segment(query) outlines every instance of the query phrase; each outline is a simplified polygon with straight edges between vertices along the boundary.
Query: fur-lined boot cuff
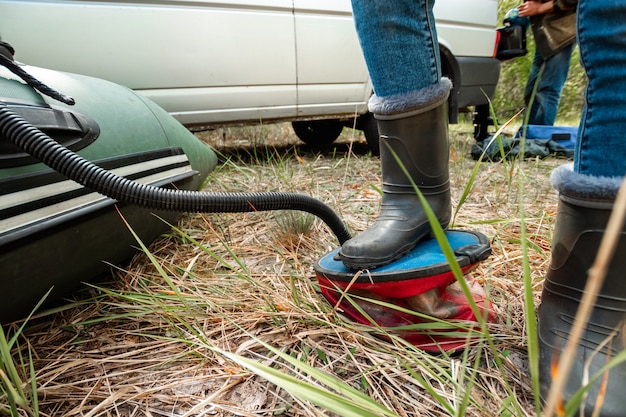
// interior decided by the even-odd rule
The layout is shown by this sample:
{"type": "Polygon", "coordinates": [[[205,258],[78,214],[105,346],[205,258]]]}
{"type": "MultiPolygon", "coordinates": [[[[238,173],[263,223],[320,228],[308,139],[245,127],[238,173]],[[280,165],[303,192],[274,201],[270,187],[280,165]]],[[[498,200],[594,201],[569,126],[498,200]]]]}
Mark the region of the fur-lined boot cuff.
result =
{"type": "Polygon", "coordinates": [[[452,88],[452,82],[447,78],[442,78],[439,83],[423,89],[385,97],[372,96],[369,101],[369,111],[374,114],[377,119],[394,119],[397,115],[402,114],[404,118],[409,112],[410,115],[422,113],[439,106],[446,102],[452,88]]]}
{"type": "Polygon", "coordinates": [[[624,177],[615,177],[595,176],[574,172],[573,168],[573,164],[567,164],[557,168],[552,172],[551,179],[552,186],[557,190],[561,199],[578,205],[582,205],[590,207],[596,207],[600,205],[608,204],[612,205],[615,200],[624,177]]]}

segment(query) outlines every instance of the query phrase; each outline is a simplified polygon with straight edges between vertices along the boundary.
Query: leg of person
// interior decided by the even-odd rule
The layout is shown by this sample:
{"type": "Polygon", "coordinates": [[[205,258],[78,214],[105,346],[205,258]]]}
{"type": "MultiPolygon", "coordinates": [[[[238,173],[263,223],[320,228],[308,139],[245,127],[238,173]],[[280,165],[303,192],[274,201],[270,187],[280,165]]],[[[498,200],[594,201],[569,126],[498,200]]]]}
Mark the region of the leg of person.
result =
{"type": "Polygon", "coordinates": [[[537,118],[536,115],[539,109],[539,104],[537,99],[533,95],[534,90],[544,62],[545,62],[538,50],[535,50],[531,66],[524,93],[524,101],[526,108],[528,124],[535,124],[537,118]]]}
{"type": "Polygon", "coordinates": [[[375,92],[368,105],[377,120],[380,135],[383,190],[381,211],[374,224],[365,231],[343,244],[339,255],[345,265],[354,269],[371,268],[389,263],[409,251],[422,239],[431,233],[431,228],[411,180],[419,187],[444,228],[449,224],[451,208],[448,169],[449,153],[447,123],[447,100],[451,86],[450,80],[441,78],[439,51],[432,10],[432,0],[391,0],[385,1],[353,0],[353,11],[357,30],[375,92]],[[409,172],[410,178],[405,174],[403,168],[409,172]]]}
{"type": "MultiPolygon", "coordinates": [[[[542,395],[545,399],[558,368],[557,364],[570,334],[574,318],[584,294],[588,271],[594,261],[619,189],[626,173],[626,144],[621,134],[626,128],[626,28],[622,21],[626,13],[626,3],[600,0],[580,0],[578,10],[578,35],[581,60],[588,77],[586,104],[581,121],[574,164],[556,169],[552,177],[553,184],[559,193],[559,200],[550,267],[547,274],[538,315],[538,325],[540,356],[540,378],[542,395]]],[[[623,272],[626,268],[626,229],[621,229],[615,255],[609,264],[605,280],[577,348],[576,357],[564,390],[561,394],[564,401],[570,400],[580,388],[589,385],[582,404],[585,416],[623,416],[626,404],[623,388],[626,384],[626,364],[622,363],[594,379],[594,375],[620,352],[626,348],[626,282],[623,272]]]]}
{"type": "Polygon", "coordinates": [[[554,55],[545,60],[536,52],[532,65],[530,74],[525,92],[525,101],[527,105],[531,103],[528,118],[528,124],[533,125],[554,125],[556,118],[563,88],[568,76],[571,57],[575,44],[573,43],[566,46],[554,55]],[[535,85],[538,82],[535,95],[533,96],[535,85]]]}

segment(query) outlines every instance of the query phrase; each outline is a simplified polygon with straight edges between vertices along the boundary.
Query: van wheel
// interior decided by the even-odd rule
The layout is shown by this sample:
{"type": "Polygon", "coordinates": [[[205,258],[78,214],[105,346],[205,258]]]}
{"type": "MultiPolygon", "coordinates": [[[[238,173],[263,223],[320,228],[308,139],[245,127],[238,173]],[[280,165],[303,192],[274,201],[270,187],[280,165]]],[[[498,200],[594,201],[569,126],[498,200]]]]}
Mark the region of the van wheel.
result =
{"type": "Polygon", "coordinates": [[[342,131],[344,126],[337,120],[311,120],[309,121],[296,121],[292,122],[293,129],[298,138],[307,144],[314,146],[327,145],[333,142],[338,138],[342,131]]]}
{"type": "Polygon", "coordinates": [[[379,133],[377,123],[372,113],[368,112],[358,117],[356,127],[361,130],[362,130],[369,147],[373,155],[380,156],[380,150],[379,133]]]}

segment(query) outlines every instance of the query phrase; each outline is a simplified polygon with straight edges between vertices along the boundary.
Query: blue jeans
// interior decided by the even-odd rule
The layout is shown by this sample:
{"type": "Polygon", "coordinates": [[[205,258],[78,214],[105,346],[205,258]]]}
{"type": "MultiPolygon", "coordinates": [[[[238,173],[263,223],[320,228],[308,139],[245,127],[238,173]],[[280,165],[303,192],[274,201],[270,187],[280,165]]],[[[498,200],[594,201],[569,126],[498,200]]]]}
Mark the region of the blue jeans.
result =
{"type": "Polygon", "coordinates": [[[439,49],[433,13],[434,0],[352,0],[352,7],[357,31],[375,93],[379,97],[385,97],[404,94],[420,90],[437,84],[441,77],[439,49]]]}
{"type": "Polygon", "coordinates": [[[624,177],[626,173],[626,8],[626,2],[619,0],[580,0],[578,5],[577,24],[578,38],[581,61],[588,78],[585,106],[580,123],[578,141],[574,159],[574,171],[593,176],[624,177]]]}
{"type": "Polygon", "coordinates": [[[556,118],[562,90],[568,75],[570,64],[571,55],[574,48],[575,44],[571,43],[553,56],[545,60],[537,50],[535,53],[530,72],[525,89],[524,98],[526,105],[531,107],[528,113],[528,124],[537,125],[554,125],[556,118]],[[538,82],[534,98],[532,94],[536,83],[538,82]]]}

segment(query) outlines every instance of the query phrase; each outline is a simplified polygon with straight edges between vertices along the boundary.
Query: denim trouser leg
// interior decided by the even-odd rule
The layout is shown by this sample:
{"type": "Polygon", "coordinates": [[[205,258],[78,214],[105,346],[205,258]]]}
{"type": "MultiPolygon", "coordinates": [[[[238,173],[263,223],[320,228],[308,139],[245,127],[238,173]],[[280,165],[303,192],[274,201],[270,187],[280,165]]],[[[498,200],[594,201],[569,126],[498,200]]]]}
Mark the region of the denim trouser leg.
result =
{"type": "Polygon", "coordinates": [[[541,125],[553,125],[556,119],[562,90],[567,78],[569,70],[571,55],[575,45],[576,44],[572,43],[564,48],[556,54],[545,61],[540,53],[536,50],[533,60],[529,76],[525,90],[525,102],[527,105],[532,102],[528,116],[528,124],[541,125]],[[539,76],[540,76],[534,98],[532,95],[536,83],[539,76]],[[541,72],[542,64],[544,70],[541,72]]]}
{"type": "Polygon", "coordinates": [[[626,2],[613,0],[580,0],[578,8],[578,37],[581,61],[588,78],[588,85],[586,93],[586,104],[581,120],[574,162],[574,171],[591,176],[622,177],[626,174],[626,26],[626,2]]]}
{"type": "MultiPolygon", "coordinates": [[[[434,17],[432,12],[434,0],[352,0],[353,12],[357,31],[375,93],[378,98],[403,96],[412,93],[417,93],[425,89],[431,89],[439,83],[441,78],[440,59],[434,17]]],[[[411,107],[411,103],[407,103],[407,107],[411,107]]]]}

